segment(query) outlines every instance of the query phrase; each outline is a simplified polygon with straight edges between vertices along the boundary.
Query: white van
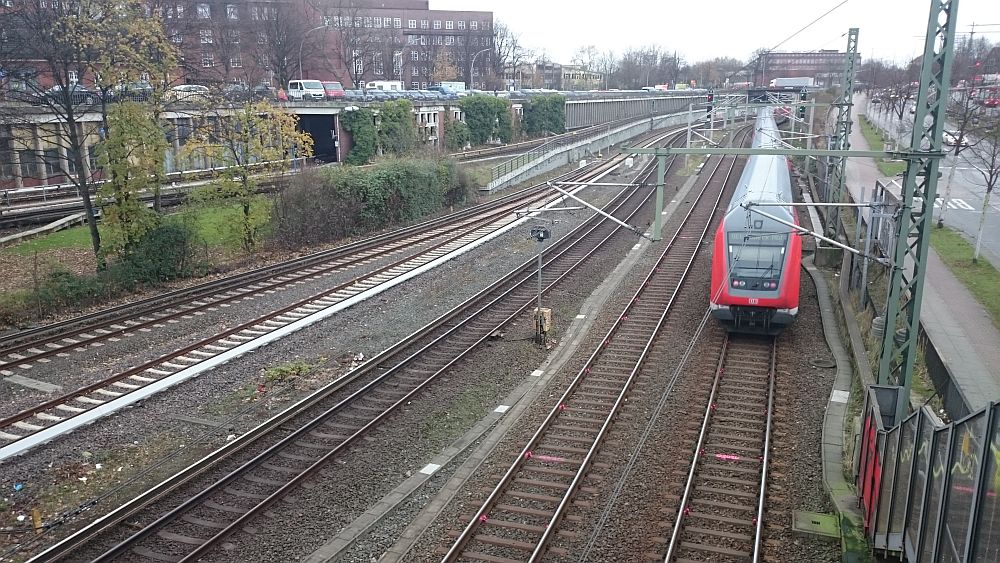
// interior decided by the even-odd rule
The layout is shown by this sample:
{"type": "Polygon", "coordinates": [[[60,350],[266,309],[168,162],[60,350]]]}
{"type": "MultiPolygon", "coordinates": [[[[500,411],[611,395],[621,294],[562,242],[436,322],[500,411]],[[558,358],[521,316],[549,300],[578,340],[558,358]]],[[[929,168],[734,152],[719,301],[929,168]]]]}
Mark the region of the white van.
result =
{"type": "Polygon", "coordinates": [[[364,86],[369,90],[398,91],[404,90],[404,86],[402,81],[370,81],[364,86]]]}
{"type": "Polygon", "coordinates": [[[321,81],[317,80],[292,80],[288,82],[287,94],[289,101],[322,101],[326,99],[326,93],[321,81]]]}

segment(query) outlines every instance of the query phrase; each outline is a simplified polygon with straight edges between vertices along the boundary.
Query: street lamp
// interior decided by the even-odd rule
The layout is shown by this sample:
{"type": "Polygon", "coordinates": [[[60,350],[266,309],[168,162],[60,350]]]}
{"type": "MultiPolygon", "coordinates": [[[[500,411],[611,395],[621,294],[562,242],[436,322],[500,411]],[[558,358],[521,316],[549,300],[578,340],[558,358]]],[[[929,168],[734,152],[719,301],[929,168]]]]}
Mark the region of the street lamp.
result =
{"type": "Polygon", "coordinates": [[[323,29],[329,27],[329,25],[325,24],[310,29],[303,34],[300,41],[300,45],[298,57],[299,75],[299,79],[302,80],[303,79],[302,56],[303,45],[307,35],[311,32],[319,29],[323,29]]]}
{"type": "Polygon", "coordinates": [[[490,48],[486,48],[481,50],[474,54],[471,60],[470,67],[470,89],[474,89],[474,65],[477,57],[481,54],[491,50],[490,48]]]}

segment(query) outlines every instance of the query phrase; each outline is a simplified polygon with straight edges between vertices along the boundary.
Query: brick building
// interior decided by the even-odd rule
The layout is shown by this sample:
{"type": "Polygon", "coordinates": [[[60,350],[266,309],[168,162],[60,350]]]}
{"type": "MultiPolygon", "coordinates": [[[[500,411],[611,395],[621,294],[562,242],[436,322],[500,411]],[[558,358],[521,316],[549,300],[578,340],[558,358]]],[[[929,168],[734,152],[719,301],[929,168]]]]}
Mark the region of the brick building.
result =
{"type": "MultiPolygon", "coordinates": [[[[792,77],[810,77],[815,79],[815,83],[819,86],[830,86],[834,84],[839,84],[844,72],[846,60],[846,53],[835,50],[822,50],[809,52],[772,52],[759,55],[754,68],[754,80],[755,84],[767,86],[773,78],[792,77]]],[[[860,54],[856,54],[855,68],[860,68],[861,61],[860,54]]]]}
{"type": "Polygon", "coordinates": [[[234,0],[205,0],[162,10],[168,35],[185,56],[186,81],[201,83],[240,82],[251,85],[261,83],[279,86],[296,77],[339,81],[348,87],[361,87],[361,83],[376,80],[398,80],[410,89],[421,88],[443,80],[464,80],[467,84],[481,86],[485,83],[491,63],[493,24],[492,12],[430,10],[427,0],[267,0],[259,3],[234,0]]]}

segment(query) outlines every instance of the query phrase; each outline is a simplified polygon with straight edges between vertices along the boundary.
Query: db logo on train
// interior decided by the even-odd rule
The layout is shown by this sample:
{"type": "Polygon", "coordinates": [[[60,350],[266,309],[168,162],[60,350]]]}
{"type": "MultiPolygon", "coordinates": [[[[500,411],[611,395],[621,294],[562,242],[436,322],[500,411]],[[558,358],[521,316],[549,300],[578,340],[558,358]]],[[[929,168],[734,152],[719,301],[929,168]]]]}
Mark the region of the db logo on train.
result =
{"type": "Polygon", "coordinates": [[[749,298],[748,300],[748,304],[751,305],[756,305],[759,303],[759,299],[755,298],[749,298]]]}

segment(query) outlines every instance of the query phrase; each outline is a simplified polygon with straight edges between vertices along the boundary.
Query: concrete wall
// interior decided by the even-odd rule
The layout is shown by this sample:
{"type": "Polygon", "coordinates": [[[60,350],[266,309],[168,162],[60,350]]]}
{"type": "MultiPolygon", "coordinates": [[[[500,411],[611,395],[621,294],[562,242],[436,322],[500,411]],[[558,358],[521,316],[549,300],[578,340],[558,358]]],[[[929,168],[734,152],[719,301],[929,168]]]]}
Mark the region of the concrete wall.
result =
{"type": "MultiPolygon", "coordinates": [[[[672,126],[686,125],[688,121],[688,111],[641,119],[599,132],[575,143],[558,148],[491,182],[483,190],[492,192],[527,180],[533,177],[580,160],[592,158],[598,153],[606,153],[610,146],[627,140],[652,130],[672,126]]],[[[700,110],[695,110],[696,116],[700,117],[700,110]]]]}

